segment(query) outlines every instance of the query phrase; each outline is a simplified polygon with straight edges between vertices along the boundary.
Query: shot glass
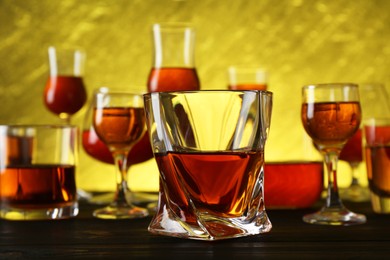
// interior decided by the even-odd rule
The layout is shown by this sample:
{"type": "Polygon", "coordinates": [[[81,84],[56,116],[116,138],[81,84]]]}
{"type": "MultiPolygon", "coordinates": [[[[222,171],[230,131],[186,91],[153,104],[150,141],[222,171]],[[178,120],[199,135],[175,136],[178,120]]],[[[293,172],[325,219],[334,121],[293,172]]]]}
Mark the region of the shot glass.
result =
{"type": "Polygon", "coordinates": [[[59,219],[74,217],[79,213],[75,176],[78,152],[78,137],[77,128],[73,126],[57,125],[0,125],[0,218],[11,220],[26,220],[59,219]]]}
{"type": "Polygon", "coordinates": [[[366,163],[368,182],[370,190],[372,210],[376,213],[390,214],[390,117],[385,118],[371,118],[364,121],[363,135],[364,157],[366,163]]]}
{"type": "Polygon", "coordinates": [[[268,72],[264,69],[260,67],[252,66],[230,66],[228,69],[228,90],[268,90],[268,72]]]}
{"type": "Polygon", "coordinates": [[[272,93],[265,91],[220,91],[204,90],[203,91],[159,92],[145,94],[144,99],[148,130],[160,176],[159,200],[157,210],[148,228],[151,233],[184,238],[210,241],[247,236],[268,232],[272,226],[265,209],[263,193],[264,159],[264,149],[270,125],[272,105],[272,93]]]}

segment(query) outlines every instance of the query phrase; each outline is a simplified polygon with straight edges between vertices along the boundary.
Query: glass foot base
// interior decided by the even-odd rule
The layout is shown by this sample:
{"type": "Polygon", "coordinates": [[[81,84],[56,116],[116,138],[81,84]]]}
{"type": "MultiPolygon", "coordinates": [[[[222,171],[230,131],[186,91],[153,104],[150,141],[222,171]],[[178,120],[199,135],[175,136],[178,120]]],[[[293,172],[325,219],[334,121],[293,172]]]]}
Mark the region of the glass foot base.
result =
{"type": "Polygon", "coordinates": [[[226,218],[205,213],[195,212],[199,214],[194,215],[188,214],[194,219],[179,218],[172,209],[168,208],[167,205],[160,206],[149,225],[148,231],[154,234],[189,239],[209,241],[228,239],[261,234],[271,231],[272,225],[265,210],[258,211],[254,217],[249,220],[244,218],[226,218]]]}
{"type": "Polygon", "coordinates": [[[371,202],[372,208],[375,213],[382,214],[390,214],[390,198],[388,197],[382,197],[372,192],[371,195],[371,202]]]}
{"type": "MultiPolygon", "coordinates": [[[[127,195],[129,196],[128,200],[130,200],[134,203],[132,204],[143,207],[145,205],[143,204],[152,203],[156,203],[157,205],[158,197],[158,193],[154,192],[133,192],[127,195]]],[[[93,205],[106,205],[111,204],[115,197],[115,192],[91,192],[91,196],[86,202],[93,205]]]]}
{"type": "Polygon", "coordinates": [[[93,193],[91,197],[86,201],[90,204],[97,205],[107,205],[111,203],[114,199],[115,197],[115,193],[113,192],[108,192],[104,193],[93,193]]]}
{"type": "Polygon", "coordinates": [[[313,224],[326,225],[340,225],[344,226],[362,224],[366,223],[366,216],[352,212],[345,208],[331,208],[323,207],[320,211],[310,214],[308,214],[303,217],[303,221],[307,223],[313,224]]]}
{"type": "Polygon", "coordinates": [[[149,215],[148,210],[143,208],[132,206],[126,207],[122,207],[108,206],[101,209],[98,209],[93,212],[93,216],[97,218],[106,219],[128,219],[141,218],[145,217],[149,215]]]}
{"type": "Polygon", "coordinates": [[[157,213],[158,202],[152,202],[148,204],[147,203],[147,208],[150,213],[154,215],[156,213],[157,213]]]}
{"type": "Polygon", "coordinates": [[[340,197],[344,200],[342,201],[362,202],[366,202],[370,201],[370,193],[369,188],[358,185],[352,185],[347,188],[341,190],[340,193],[340,197]]]}
{"type": "Polygon", "coordinates": [[[64,219],[78,216],[79,210],[78,203],[76,202],[74,203],[67,203],[66,205],[58,206],[48,206],[45,208],[34,207],[24,208],[7,207],[7,206],[1,208],[0,213],[0,218],[10,220],[39,220],[60,219],[64,219]]]}

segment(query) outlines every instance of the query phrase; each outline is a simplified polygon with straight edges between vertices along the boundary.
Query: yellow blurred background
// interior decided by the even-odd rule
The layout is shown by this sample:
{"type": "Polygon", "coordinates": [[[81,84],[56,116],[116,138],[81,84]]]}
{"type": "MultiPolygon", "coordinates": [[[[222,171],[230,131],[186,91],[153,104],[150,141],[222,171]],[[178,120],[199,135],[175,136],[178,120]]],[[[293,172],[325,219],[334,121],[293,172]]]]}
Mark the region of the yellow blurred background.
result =
{"type": "MultiPolygon", "coordinates": [[[[151,27],[155,22],[182,21],[193,23],[197,32],[195,62],[203,89],[224,89],[227,85],[227,68],[234,64],[260,65],[270,71],[269,90],[274,93],[274,106],[270,134],[266,149],[266,160],[320,159],[304,132],[300,119],[301,88],[304,84],[347,81],[358,83],[373,81],[390,85],[390,1],[382,0],[172,0],[0,0],[0,123],[58,123],[59,119],[45,108],[42,95],[48,72],[47,46],[66,43],[81,46],[87,51],[87,58],[85,82],[90,96],[94,88],[104,86],[145,91],[147,77],[152,64],[153,53],[151,27]]],[[[81,150],[77,181],[80,188],[92,191],[115,190],[113,166],[100,163],[92,159],[81,150]]],[[[158,190],[158,171],[153,159],[147,162],[133,167],[130,172],[130,186],[135,190],[158,190]]],[[[339,185],[344,186],[349,184],[350,174],[344,162],[340,162],[339,185]]],[[[82,126],[85,108],[73,117],[73,123],[82,126]]],[[[364,184],[364,167],[360,168],[364,184]]]]}

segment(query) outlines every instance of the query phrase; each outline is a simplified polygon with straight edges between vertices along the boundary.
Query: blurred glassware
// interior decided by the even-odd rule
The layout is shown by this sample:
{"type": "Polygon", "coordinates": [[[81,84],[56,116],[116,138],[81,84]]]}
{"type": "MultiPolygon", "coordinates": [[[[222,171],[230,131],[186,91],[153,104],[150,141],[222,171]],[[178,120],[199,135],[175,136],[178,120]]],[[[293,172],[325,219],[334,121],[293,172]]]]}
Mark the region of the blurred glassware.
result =
{"type": "MultiPolygon", "coordinates": [[[[92,99],[89,103],[84,118],[82,129],[82,145],[85,152],[90,156],[100,162],[114,165],[114,160],[112,154],[107,146],[97,135],[92,122],[94,105],[94,100],[92,99]]],[[[145,132],[141,139],[133,146],[128,155],[127,163],[129,167],[136,164],[141,163],[153,158],[153,154],[148,134],[145,132]]],[[[109,204],[114,198],[114,192],[99,192],[99,193],[91,191],[90,197],[86,199],[88,203],[97,204],[109,204]]],[[[133,199],[135,204],[141,204],[151,200],[157,200],[157,195],[153,196],[156,198],[151,199],[152,195],[144,196],[139,193],[132,193],[133,199]]],[[[111,89],[107,87],[101,87],[93,90],[93,98],[98,93],[108,93],[111,89]]],[[[112,176],[108,172],[106,176],[112,176]]],[[[113,177],[113,183],[115,180],[113,177]]]]}
{"type": "Polygon", "coordinates": [[[359,89],[362,109],[362,119],[365,120],[365,119],[383,117],[390,116],[390,105],[388,93],[384,84],[376,83],[364,83],[359,85],[359,89]]]}
{"type": "Polygon", "coordinates": [[[44,92],[44,103],[49,110],[60,117],[66,124],[70,124],[72,115],[79,111],[84,105],[87,99],[87,94],[83,79],[86,55],[84,51],[78,48],[70,47],[49,46],[48,51],[50,75],[47,80],[44,92]]]}
{"type": "Polygon", "coordinates": [[[372,208],[375,213],[386,214],[390,214],[390,117],[371,117],[363,122],[363,128],[364,136],[363,141],[365,161],[366,161],[367,175],[371,197],[371,202],[372,208]]]}
{"type": "Polygon", "coordinates": [[[323,190],[323,180],[324,176],[323,171],[323,161],[310,161],[301,159],[296,161],[287,160],[285,161],[266,161],[264,167],[265,176],[264,183],[265,204],[268,209],[287,209],[308,208],[314,205],[321,197],[323,190]]]}
{"type": "Polygon", "coordinates": [[[79,211],[76,188],[76,172],[78,157],[78,128],[70,125],[0,125],[0,218],[15,220],[39,220],[68,218],[77,216],[79,211]]]}
{"type": "Polygon", "coordinates": [[[200,84],[194,60],[195,42],[195,30],[190,24],[182,23],[162,23],[153,25],[154,62],[147,80],[147,88],[149,92],[175,91],[184,90],[200,90],[200,84]]]}
{"type": "MultiPolygon", "coordinates": [[[[153,50],[154,56],[153,65],[150,71],[147,81],[147,91],[152,92],[179,91],[192,90],[200,90],[200,82],[195,64],[195,30],[191,24],[187,23],[170,23],[157,23],[152,26],[153,44],[153,50]]],[[[148,205],[148,209],[152,212],[156,211],[157,202],[153,202],[148,205]]]]}
{"type": "Polygon", "coordinates": [[[228,90],[268,90],[268,72],[264,69],[260,67],[254,66],[230,66],[228,69],[228,90]]]}
{"type": "Polygon", "coordinates": [[[144,135],[146,131],[146,121],[143,103],[143,95],[137,94],[126,91],[116,91],[108,90],[108,91],[95,93],[93,100],[93,109],[92,118],[93,128],[99,138],[109,149],[115,162],[116,174],[116,185],[117,189],[115,194],[114,201],[105,207],[94,211],[93,215],[98,218],[109,219],[141,218],[148,215],[147,209],[135,206],[132,201],[132,197],[129,188],[127,178],[129,167],[127,160],[130,152],[134,146],[144,135]]]}
{"type": "MultiPolygon", "coordinates": [[[[48,110],[57,115],[65,125],[71,125],[71,116],[78,112],[85,105],[87,98],[87,93],[83,78],[85,70],[86,55],[84,50],[78,47],[68,46],[48,46],[49,75],[44,90],[43,97],[44,103],[48,110]]],[[[78,198],[83,200],[91,198],[91,194],[81,189],[77,189],[78,198]]]]}
{"type": "MultiPolygon", "coordinates": [[[[341,151],[339,159],[348,162],[352,175],[352,180],[350,186],[340,190],[340,194],[343,199],[347,201],[361,202],[370,200],[370,195],[369,188],[362,185],[360,180],[362,176],[360,176],[359,165],[363,162],[362,139],[362,130],[360,128],[351,139],[350,138],[341,151]]],[[[390,116],[390,105],[388,95],[384,85],[377,83],[364,83],[359,85],[360,100],[362,111],[362,122],[368,119],[373,118],[390,116]]]]}
{"type": "Polygon", "coordinates": [[[347,162],[350,168],[352,180],[349,186],[345,188],[340,189],[340,196],[346,201],[360,202],[369,201],[369,191],[367,187],[361,185],[359,178],[359,165],[363,162],[362,145],[362,131],[360,127],[357,132],[350,138],[343,148],[340,153],[339,160],[347,162]]]}

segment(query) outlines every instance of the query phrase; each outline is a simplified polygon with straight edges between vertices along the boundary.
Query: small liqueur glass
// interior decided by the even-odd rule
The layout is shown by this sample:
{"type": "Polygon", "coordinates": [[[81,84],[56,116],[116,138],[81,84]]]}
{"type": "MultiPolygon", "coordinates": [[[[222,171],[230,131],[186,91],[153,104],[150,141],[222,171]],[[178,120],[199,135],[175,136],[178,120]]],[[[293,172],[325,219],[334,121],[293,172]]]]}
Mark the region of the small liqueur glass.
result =
{"type": "Polygon", "coordinates": [[[305,215],[302,220],[312,224],[335,225],[347,225],[362,224],[366,222],[366,218],[364,215],[355,213],[347,209],[343,204],[339,194],[337,183],[337,164],[340,152],[348,140],[358,131],[361,119],[361,109],[359,99],[358,85],[349,83],[332,83],[326,84],[307,85],[302,88],[302,98],[301,117],[303,125],[307,133],[312,139],[318,150],[323,154],[328,180],[327,196],[325,205],[317,212],[305,215]]]}
{"type": "Polygon", "coordinates": [[[114,200],[112,203],[105,207],[94,211],[93,215],[98,218],[111,219],[139,218],[148,216],[147,209],[133,205],[130,191],[127,182],[127,175],[129,168],[128,159],[128,155],[133,147],[142,137],[146,131],[144,107],[143,106],[143,95],[124,91],[119,92],[113,91],[98,92],[94,95],[93,122],[93,126],[97,135],[108,148],[112,154],[113,158],[115,162],[117,187],[114,200]]]}
{"type": "Polygon", "coordinates": [[[268,90],[268,73],[265,69],[258,66],[230,66],[228,69],[228,90],[268,90]]]}
{"type": "MultiPolygon", "coordinates": [[[[84,116],[84,120],[82,128],[82,146],[85,152],[91,157],[97,161],[102,163],[115,165],[115,162],[111,152],[105,143],[97,135],[93,125],[94,100],[92,98],[88,105],[84,116]]],[[[144,162],[153,158],[153,152],[152,152],[148,134],[145,132],[141,139],[133,146],[128,155],[127,161],[128,167],[144,162]]],[[[107,192],[93,192],[92,190],[91,194],[87,200],[88,203],[95,204],[108,204],[114,199],[114,192],[109,191],[107,192]]],[[[121,90],[107,87],[99,87],[94,90],[93,96],[100,92],[120,91],[121,90]]],[[[138,198],[137,194],[132,193],[133,199],[136,198],[137,202],[143,203],[146,199],[138,198]]],[[[156,198],[153,201],[157,200],[157,194],[148,194],[156,198]]]]}
{"type": "Polygon", "coordinates": [[[47,80],[44,92],[44,102],[49,111],[59,116],[62,121],[66,124],[70,124],[72,115],[79,111],[85,104],[87,99],[87,95],[83,77],[86,57],[85,53],[82,49],[74,47],[68,47],[50,46],[48,49],[50,74],[47,80]]]}

